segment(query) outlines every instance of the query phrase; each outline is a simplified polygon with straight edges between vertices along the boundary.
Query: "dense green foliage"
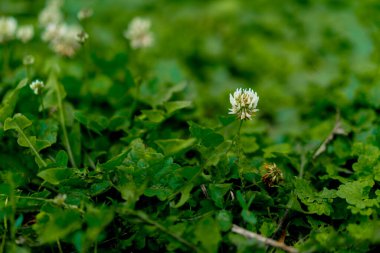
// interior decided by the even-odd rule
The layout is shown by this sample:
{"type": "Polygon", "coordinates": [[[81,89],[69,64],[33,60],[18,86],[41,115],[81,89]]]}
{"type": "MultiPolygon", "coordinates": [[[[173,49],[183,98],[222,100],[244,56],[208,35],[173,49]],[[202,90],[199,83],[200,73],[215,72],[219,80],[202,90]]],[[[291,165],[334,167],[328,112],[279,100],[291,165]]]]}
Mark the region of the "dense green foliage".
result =
{"type": "Polygon", "coordinates": [[[377,116],[380,111],[380,4],[373,0],[288,0],[155,1],[151,0],[111,1],[65,1],[61,10],[67,23],[79,23],[90,37],[72,58],[59,56],[41,38],[43,30],[38,23],[38,15],[45,5],[44,1],[1,0],[0,16],[13,16],[22,24],[34,24],[35,36],[28,44],[13,40],[0,43],[1,66],[0,87],[0,252],[283,252],[232,231],[233,224],[294,247],[301,252],[371,252],[380,242],[380,120],[377,116]],[[228,114],[230,93],[241,87],[254,89],[260,95],[259,111],[252,120],[243,122],[228,114]],[[133,49],[123,34],[130,21],[137,16],[151,19],[154,42],[150,48],[133,49]],[[46,85],[41,94],[35,95],[28,85],[36,79],[42,80],[46,85]],[[76,16],[81,8],[93,8],[93,16],[80,22],[76,16]],[[23,59],[28,53],[36,59],[33,65],[23,65],[23,59]],[[273,166],[278,177],[276,181],[268,174],[273,166]]]}

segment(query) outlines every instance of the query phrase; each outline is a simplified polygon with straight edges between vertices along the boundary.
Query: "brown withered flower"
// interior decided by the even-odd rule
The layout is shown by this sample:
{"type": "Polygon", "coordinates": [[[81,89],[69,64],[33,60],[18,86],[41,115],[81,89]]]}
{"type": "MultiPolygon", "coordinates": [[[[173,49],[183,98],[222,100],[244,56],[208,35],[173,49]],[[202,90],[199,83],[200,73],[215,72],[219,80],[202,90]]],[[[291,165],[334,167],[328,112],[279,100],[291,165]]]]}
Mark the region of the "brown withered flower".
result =
{"type": "Polygon", "coordinates": [[[262,176],[262,180],[266,186],[267,185],[268,187],[272,187],[277,185],[284,180],[283,175],[283,174],[281,170],[279,169],[275,163],[267,163],[263,165],[266,170],[266,173],[262,176]]]}

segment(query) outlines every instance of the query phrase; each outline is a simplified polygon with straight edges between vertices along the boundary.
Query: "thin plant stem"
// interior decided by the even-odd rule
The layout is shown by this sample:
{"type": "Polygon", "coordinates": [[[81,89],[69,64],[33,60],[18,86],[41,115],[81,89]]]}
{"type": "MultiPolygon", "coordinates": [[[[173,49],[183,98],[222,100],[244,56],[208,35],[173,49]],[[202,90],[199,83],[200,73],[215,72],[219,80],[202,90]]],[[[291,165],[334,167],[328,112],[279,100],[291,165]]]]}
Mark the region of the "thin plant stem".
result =
{"type": "Polygon", "coordinates": [[[60,253],[64,253],[63,252],[59,239],[57,239],[57,243],[58,249],[60,253]]]}
{"type": "Polygon", "coordinates": [[[71,147],[69,140],[67,131],[66,126],[64,113],[63,109],[61,93],[60,92],[58,82],[56,82],[56,90],[58,105],[59,115],[60,119],[60,123],[62,128],[64,140],[63,141],[68,153],[70,161],[73,167],[77,167],[74,159],[71,147]]]}
{"type": "Polygon", "coordinates": [[[43,100],[42,94],[40,94],[38,95],[41,106],[42,114],[44,119],[46,119],[46,114],[44,105],[43,100]]]}
{"type": "Polygon", "coordinates": [[[42,158],[38,152],[23,131],[19,126],[17,126],[18,130],[18,133],[22,135],[22,136],[28,144],[32,151],[40,162],[40,164],[44,167],[48,166],[47,165],[46,163],[42,158]]]}
{"type": "Polygon", "coordinates": [[[151,225],[155,227],[161,231],[167,234],[181,243],[191,249],[195,252],[198,252],[198,248],[193,244],[186,240],[180,236],[170,231],[166,228],[157,222],[151,219],[146,215],[144,215],[144,213],[137,212],[133,210],[129,209],[124,210],[129,214],[137,217],[146,223],[151,225]]]}

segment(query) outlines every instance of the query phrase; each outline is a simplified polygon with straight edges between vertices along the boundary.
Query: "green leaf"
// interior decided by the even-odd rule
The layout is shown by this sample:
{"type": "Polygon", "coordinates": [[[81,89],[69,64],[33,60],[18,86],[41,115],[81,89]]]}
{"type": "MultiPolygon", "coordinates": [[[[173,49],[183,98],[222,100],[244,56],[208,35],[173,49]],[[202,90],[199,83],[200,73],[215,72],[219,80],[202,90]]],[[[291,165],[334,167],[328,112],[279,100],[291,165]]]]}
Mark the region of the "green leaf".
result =
{"type": "Polygon", "coordinates": [[[144,116],[151,122],[156,123],[160,123],[165,120],[165,116],[164,111],[160,110],[156,110],[155,109],[151,110],[143,110],[141,111],[144,116]]]}
{"type": "Polygon", "coordinates": [[[224,206],[224,196],[230,189],[232,185],[230,184],[210,184],[209,187],[210,196],[211,198],[214,202],[217,207],[223,208],[224,206]]]}
{"type": "Polygon", "coordinates": [[[353,213],[362,212],[363,215],[370,215],[374,210],[370,207],[379,207],[379,202],[375,199],[370,199],[369,194],[371,190],[375,183],[372,179],[361,179],[356,181],[348,182],[339,186],[337,193],[336,193],[338,197],[345,199],[348,204],[352,205],[351,209],[353,213]]]}
{"type": "Polygon", "coordinates": [[[128,149],[122,152],[118,155],[112,158],[106,162],[102,164],[99,164],[98,167],[105,170],[112,170],[116,169],[117,166],[120,166],[128,155],[130,151],[130,149],[128,149]]]}
{"type": "Polygon", "coordinates": [[[87,128],[97,133],[97,134],[101,134],[101,130],[102,131],[107,128],[108,124],[108,119],[104,116],[93,114],[85,114],[84,112],[80,111],[75,111],[73,115],[75,119],[87,128]]]}
{"type": "Polygon", "coordinates": [[[107,191],[111,188],[112,184],[108,181],[102,181],[100,182],[99,182],[92,184],[89,191],[91,196],[96,196],[103,193],[107,191]]]}
{"type": "Polygon", "coordinates": [[[73,210],[67,209],[69,210],[55,210],[51,213],[41,212],[36,217],[37,223],[32,227],[38,232],[39,238],[40,243],[51,243],[64,238],[71,233],[76,230],[81,228],[82,224],[79,212],[73,210]]]}
{"type": "Polygon", "coordinates": [[[375,146],[369,144],[359,143],[355,143],[352,148],[352,154],[356,156],[358,156],[358,161],[352,165],[352,167],[356,172],[359,175],[369,175],[374,174],[374,168],[378,161],[380,156],[380,149],[375,146]]]}
{"type": "Polygon", "coordinates": [[[71,177],[75,174],[73,169],[63,168],[51,168],[42,171],[37,174],[37,175],[46,181],[54,185],[57,185],[62,181],[71,177]]]}
{"type": "Polygon", "coordinates": [[[166,156],[170,156],[184,151],[189,148],[194,144],[195,140],[194,138],[189,138],[191,139],[184,139],[186,140],[180,139],[172,139],[158,140],[154,142],[159,146],[166,156]]]}
{"type": "Polygon", "coordinates": [[[200,140],[201,144],[207,147],[215,147],[222,143],[224,141],[224,137],[213,130],[209,128],[203,127],[193,122],[189,122],[188,125],[189,123],[190,128],[189,128],[191,135],[199,140],[200,140]]]}
{"type": "Polygon", "coordinates": [[[0,123],[4,122],[6,118],[11,117],[14,111],[14,109],[17,103],[20,91],[27,83],[27,79],[23,79],[17,86],[15,89],[13,89],[6,94],[2,101],[2,103],[0,107],[0,123]]]}
{"type": "Polygon", "coordinates": [[[181,188],[181,195],[180,199],[177,204],[176,204],[171,207],[175,208],[178,208],[185,204],[188,200],[190,197],[190,193],[193,188],[194,185],[192,183],[188,183],[182,190],[181,188]]]}
{"type": "Polygon", "coordinates": [[[39,151],[52,145],[48,141],[42,140],[37,139],[36,136],[32,136],[27,133],[24,129],[32,125],[32,122],[28,118],[21,114],[17,114],[12,118],[7,118],[4,124],[4,131],[10,130],[14,130],[18,133],[18,137],[17,141],[20,146],[25,147],[29,147],[36,159],[37,164],[41,167],[46,167],[47,165],[40,155],[39,151]]]}
{"type": "Polygon", "coordinates": [[[231,212],[224,210],[222,210],[218,212],[216,216],[216,220],[217,220],[221,231],[225,232],[230,230],[232,226],[232,216],[231,212]]]}
{"type": "Polygon", "coordinates": [[[218,224],[215,220],[210,217],[206,217],[201,220],[196,224],[195,229],[195,236],[198,241],[201,242],[202,247],[205,251],[206,252],[218,252],[218,247],[221,240],[220,230],[218,224]]]}
{"type": "Polygon", "coordinates": [[[287,143],[281,143],[283,144],[278,144],[271,146],[268,147],[263,149],[264,153],[264,158],[272,158],[276,157],[276,154],[285,154],[283,155],[289,154],[292,150],[291,146],[287,143]]]}
{"type": "Polygon", "coordinates": [[[192,106],[192,102],[190,101],[172,101],[164,103],[164,107],[165,107],[167,113],[170,114],[171,114],[177,111],[182,109],[191,107],[192,106]]]}

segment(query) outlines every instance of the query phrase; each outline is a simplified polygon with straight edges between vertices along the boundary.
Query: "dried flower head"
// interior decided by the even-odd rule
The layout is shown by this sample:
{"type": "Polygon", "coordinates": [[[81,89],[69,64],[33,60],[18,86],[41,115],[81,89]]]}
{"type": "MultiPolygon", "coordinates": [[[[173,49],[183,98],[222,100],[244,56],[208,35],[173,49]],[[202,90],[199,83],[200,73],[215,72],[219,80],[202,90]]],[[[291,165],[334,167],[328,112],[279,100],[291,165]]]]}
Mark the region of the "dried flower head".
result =
{"type": "Polygon", "coordinates": [[[262,176],[262,180],[268,187],[272,187],[277,185],[281,182],[283,181],[283,174],[281,170],[279,169],[275,163],[271,163],[273,164],[264,164],[264,168],[266,169],[266,173],[262,176]]]}
{"type": "Polygon", "coordinates": [[[41,94],[44,87],[44,83],[41,81],[37,79],[38,80],[33,81],[30,85],[30,87],[35,94],[37,95],[41,94]]]}
{"type": "Polygon", "coordinates": [[[230,110],[229,114],[236,114],[239,119],[243,120],[248,119],[250,120],[253,115],[256,112],[260,110],[256,109],[259,99],[259,98],[256,92],[249,88],[250,89],[243,89],[239,88],[232,94],[230,94],[230,102],[232,106],[230,110]]]}
{"type": "Polygon", "coordinates": [[[0,17],[0,43],[2,43],[10,40],[14,38],[17,28],[17,21],[15,18],[11,17],[0,17]]]}
{"type": "Polygon", "coordinates": [[[130,23],[127,30],[124,31],[124,37],[130,40],[131,47],[134,49],[141,48],[146,48],[152,46],[154,41],[153,34],[150,30],[151,24],[150,20],[138,17],[135,17],[130,23]]]}
{"type": "Polygon", "coordinates": [[[21,26],[18,28],[16,36],[17,38],[18,39],[24,43],[26,43],[32,39],[34,35],[34,29],[32,25],[23,25],[25,26],[21,26]]]}

